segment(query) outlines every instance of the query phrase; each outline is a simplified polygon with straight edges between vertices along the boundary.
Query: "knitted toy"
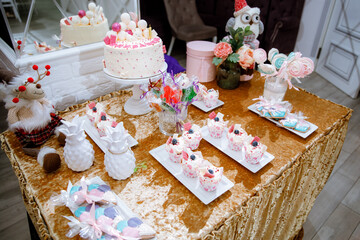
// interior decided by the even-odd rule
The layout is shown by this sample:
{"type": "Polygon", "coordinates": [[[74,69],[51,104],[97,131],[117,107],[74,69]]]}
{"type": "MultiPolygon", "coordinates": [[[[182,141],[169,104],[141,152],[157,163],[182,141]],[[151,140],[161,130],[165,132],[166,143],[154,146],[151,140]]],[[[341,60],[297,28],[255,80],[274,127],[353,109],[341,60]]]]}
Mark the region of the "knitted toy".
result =
{"type": "MultiPolygon", "coordinates": [[[[42,144],[46,142],[55,131],[55,128],[61,124],[61,118],[56,115],[53,107],[45,97],[45,94],[39,82],[46,76],[50,76],[50,66],[46,64],[44,73],[40,74],[37,65],[33,65],[33,69],[37,72],[38,77],[37,81],[30,77],[26,79],[24,76],[17,76],[13,73],[4,69],[0,69],[0,78],[3,84],[0,84],[0,97],[5,103],[5,107],[8,111],[7,120],[9,125],[9,129],[14,132],[23,147],[24,152],[31,156],[37,156],[37,160],[47,173],[57,170],[60,166],[61,162],[59,155],[54,148],[44,147],[39,149],[42,144]]],[[[64,136],[59,134],[58,138],[61,144],[64,144],[64,136]]]]}

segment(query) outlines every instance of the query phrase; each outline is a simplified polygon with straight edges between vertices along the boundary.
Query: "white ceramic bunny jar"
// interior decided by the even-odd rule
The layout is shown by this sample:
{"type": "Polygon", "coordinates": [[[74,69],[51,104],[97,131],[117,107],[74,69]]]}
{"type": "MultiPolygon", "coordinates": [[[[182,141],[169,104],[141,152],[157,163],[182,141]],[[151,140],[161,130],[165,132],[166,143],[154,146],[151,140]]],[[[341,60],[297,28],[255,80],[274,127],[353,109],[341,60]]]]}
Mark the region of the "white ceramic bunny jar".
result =
{"type": "Polygon", "coordinates": [[[115,128],[109,127],[106,128],[107,136],[100,138],[108,143],[108,147],[107,145],[108,150],[105,154],[105,158],[104,162],[106,171],[108,172],[109,176],[117,180],[123,180],[129,177],[133,174],[135,167],[135,159],[134,154],[130,148],[128,144],[128,137],[130,136],[124,128],[121,121],[115,128]]]}
{"type": "Polygon", "coordinates": [[[84,121],[77,116],[70,122],[66,121],[62,121],[63,125],[60,127],[59,131],[66,135],[64,150],[64,158],[67,165],[71,170],[79,172],[84,171],[88,169],[92,166],[94,158],[94,152],[92,144],[87,140],[83,128],[84,121]]]}

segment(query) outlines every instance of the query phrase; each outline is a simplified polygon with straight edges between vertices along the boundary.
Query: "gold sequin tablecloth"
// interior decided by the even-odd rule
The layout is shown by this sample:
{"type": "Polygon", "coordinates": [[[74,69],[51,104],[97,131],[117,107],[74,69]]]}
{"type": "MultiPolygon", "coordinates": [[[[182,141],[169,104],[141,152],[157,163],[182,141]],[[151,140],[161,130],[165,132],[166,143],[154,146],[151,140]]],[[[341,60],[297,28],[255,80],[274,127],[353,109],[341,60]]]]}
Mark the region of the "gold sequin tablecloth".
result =
{"type": "MultiPolygon", "coordinates": [[[[90,177],[99,176],[110,185],[113,191],[117,193],[128,206],[156,230],[158,239],[292,239],[300,230],[316,198],[328,179],[341,150],[345,137],[348,123],[352,110],[325,100],[304,91],[288,90],[285,99],[292,103],[294,111],[302,111],[309,121],[317,125],[319,129],[305,140],[251,112],[246,108],[253,103],[252,99],[262,95],[264,80],[256,73],[254,79],[248,82],[242,82],[239,88],[234,90],[220,90],[220,99],[224,101],[225,105],[215,110],[222,112],[230,123],[240,123],[246,131],[254,136],[259,136],[275,159],[255,174],[252,173],[204,140],[201,141],[199,149],[205,158],[215,165],[224,167],[224,175],[236,185],[209,205],[205,205],[175,178],[159,163],[148,152],[166,142],[167,137],[161,134],[158,128],[158,118],[155,112],[140,116],[131,116],[124,112],[123,105],[130,96],[130,92],[124,91],[113,93],[98,99],[106,106],[106,112],[118,120],[124,122],[124,126],[139,143],[133,149],[138,163],[147,162],[148,169],[137,172],[125,181],[116,181],[109,177],[104,167],[104,155],[94,142],[95,158],[94,164],[89,170],[79,173],[71,171],[62,158],[62,166],[56,173],[46,174],[34,158],[25,155],[13,133],[7,131],[1,134],[2,147],[8,156],[19,181],[26,208],[41,239],[68,239],[64,236],[68,230],[67,220],[61,216],[72,214],[66,207],[54,207],[50,205],[49,200],[52,194],[66,188],[69,179],[75,184],[83,176],[90,177]]],[[[195,107],[189,106],[188,119],[201,126],[205,124],[208,115],[195,107]]],[[[60,115],[70,121],[76,114],[85,115],[86,103],[85,103],[70,108],[60,115]]],[[[57,148],[62,155],[63,151],[54,137],[45,144],[57,148]]],[[[214,82],[204,84],[210,87],[218,88],[214,82]]]]}

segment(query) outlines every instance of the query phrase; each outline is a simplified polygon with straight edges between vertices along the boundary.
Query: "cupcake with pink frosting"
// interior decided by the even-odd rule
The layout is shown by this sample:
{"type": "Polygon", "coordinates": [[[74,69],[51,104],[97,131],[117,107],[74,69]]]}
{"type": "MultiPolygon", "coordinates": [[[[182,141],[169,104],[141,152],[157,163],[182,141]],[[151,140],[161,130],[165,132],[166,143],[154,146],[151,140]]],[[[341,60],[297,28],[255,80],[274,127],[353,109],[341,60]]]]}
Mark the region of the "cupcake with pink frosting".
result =
{"type": "Polygon", "coordinates": [[[198,174],[199,168],[202,164],[204,160],[201,152],[200,151],[194,152],[188,148],[182,152],[182,166],[184,175],[191,178],[196,178],[198,174]]]}
{"type": "Polygon", "coordinates": [[[245,154],[245,159],[248,163],[253,164],[259,164],[263,156],[267,149],[267,146],[261,143],[260,142],[260,138],[256,136],[252,140],[247,142],[244,144],[245,154]]]}
{"type": "Polygon", "coordinates": [[[208,166],[200,168],[198,174],[200,183],[204,190],[207,191],[212,192],[210,191],[215,191],[222,178],[223,173],[223,169],[222,167],[218,168],[212,165],[208,165],[208,166]]]}
{"type": "Polygon", "coordinates": [[[185,145],[184,141],[182,137],[178,137],[178,134],[174,134],[174,135],[169,137],[166,143],[166,144],[165,148],[169,155],[169,158],[172,162],[177,163],[181,163],[182,159],[182,151],[184,150],[185,146],[185,145]]]}
{"type": "Polygon", "coordinates": [[[192,150],[196,150],[199,146],[200,142],[202,138],[201,130],[199,126],[195,124],[193,125],[189,122],[185,124],[184,125],[184,131],[182,136],[185,143],[186,147],[188,147],[192,150]]]}
{"type": "Polygon", "coordinates": [[[202,85],[204,84],[198,83],[198,88],[199,86],[198,91],[196,96],[196,100],[198,101],[202,101],[205,94],[207,94],[207,90],[206,86],[202,85]]]}
{"type": "Polygon", "coordinates": [[[101,117],[101,112],[105,111],[104,110],[104,106],[99,103],[91,102],[92,103],[88,104],[88,109],[86,113],[86,115],[90,121],[90,122],[94,124],[95,123],[99,122],[101,117]]]}
{"type": "Polygon", "coordinates": [[[100,137],[106,136],[106,131],[107,127],[111,127],[114,128],[116,127],[118,123],[112,119],[106,116],[106,114],[104,115],[102,115],[101,121],[97,123],[97,129],[99,133],[100,137]],[[103,120],[104,119],[106,120],[103,120]]]}
{"type": "Polygon", "coordinates": [[[209,118],[207,124],[209,131],[211,137],[216,138],[221,138],[224,130],[228,122],[223,120],[223,114],[219,113],[212,112],[209,116],[209,118]]]}
{"type": "Polygon", "coordinates": [[[218,91],[213,89],[209,89],[203,96],[203,100],[206,107],[210,108],[216,106],[216,105],[218,101],[219,96],[219,92],[218,91]]]}
{"type": "Polygon", "coordinates": [[[237,151],[241,151],[244,144],[248,136],[245,130],[241,128],[241,124],[235,124],[230,127],[227,133],[227,137],[229,144],[229,148],[232,150],[237,151]]]}

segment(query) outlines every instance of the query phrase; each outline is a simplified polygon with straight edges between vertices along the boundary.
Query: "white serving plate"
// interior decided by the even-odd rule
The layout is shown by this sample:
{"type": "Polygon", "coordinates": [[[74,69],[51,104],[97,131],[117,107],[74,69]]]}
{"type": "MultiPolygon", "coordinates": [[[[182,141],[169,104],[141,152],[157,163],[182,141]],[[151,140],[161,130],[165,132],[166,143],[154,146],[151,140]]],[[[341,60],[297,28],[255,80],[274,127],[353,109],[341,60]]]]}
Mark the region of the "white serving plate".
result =
{"type": "Polygon", "coordinates": [[[159,162],[178,180],[189,190],[200,200],[205,204],[208,204],[220,196],[235,185],[227,178],[223,174],[221,182],[218,185],[216,190],[212,192],[208,192],[203,189],[199,182],[198,178],[190,178],[184,175],[182,167],[180,163],[175,163],[170,160],[167,152],[165,148],[165,144],[162,145],[148,152],[159,162]]]}
{"type": "Polygon", "coordinates": [[[260,164],[251,164],[246,161],[245,160],[244,154],[245,154],[244,150],[240,151],[235,151],[230,149],[228,145],[228,140],[226,136],[228,129],[229,128],[225,128],[223,134],[221,138],[215,138],[211,137],[207,126],[205,126],[201,128],[201,132],[204,139],[217,148],[239,163],[250,171],[254,173],[258,172],[259,170],[265,166],[274,159],[273,155],[267,152],[265,152],[262,158],[259,163],[260,164]]]}
{"type": "MultiPolygon", "coordinates": [[[[84,116],[80,118],[82,118],[84,119],[84,123],[83,127],[85,131],[89,136],[98,146],[104,153],[107,151],[107,145],[105,141],[101,139],[99,134],[96,128],[95,127],[86,116],[84,116]]],[[[138,143],[130,134],[130,136],[128,139],[128,143],[130,147],[132,147],[138,144],[138,143]]]]}
{"type": "Polygon", "coordinates": [[[224,103],[223,101],[219,100],[218,100],[216,105],[210,108],[206,107],[206,106],[203,100],[199,101],[195,101],[191,104],[193,105],[205,112],[208,112],[217,108],[218,107],[222,106],[224,103]]]}
{"type": "MultiPolygon", "coordinates": [[[[272,122],[276,124],[277,126],[282,127],[287,130],[305,139],[306,138],[312,134],[312,133],[318,129],[318,126],[315,125],[310,122],[306,121],[309,123],[310,127],[310,128],[307,132],[303,133],[290,128],[284,127],[277,121],[273,119],[269,118],[265,118],[272,122]]],[[[256,109],[256,103],[254,104],[249,106],[248,109],[262,117],[260,112],[256,109]]]]}

